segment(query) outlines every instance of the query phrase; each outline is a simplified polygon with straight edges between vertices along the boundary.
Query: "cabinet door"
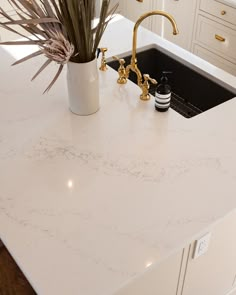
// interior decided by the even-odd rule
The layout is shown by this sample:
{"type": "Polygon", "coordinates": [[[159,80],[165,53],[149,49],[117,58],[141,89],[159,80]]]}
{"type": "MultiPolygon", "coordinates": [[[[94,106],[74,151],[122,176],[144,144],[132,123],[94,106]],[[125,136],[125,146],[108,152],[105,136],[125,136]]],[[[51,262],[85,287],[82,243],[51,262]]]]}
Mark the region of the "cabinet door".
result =
{"type": "MultiPolygon", "coordinates": [[[[140,2],[136,0],[123,0],[119,2],[122,9],[123,15],[129,19],[134,22],[136,22],[139,17],[143,14],[151,10],[152,10],[152,1],[150,0],[143,0],[143,2],[140,2]]],[[[143,21],[142,26],[147,27],[145,28],[151,29],[151,18],[147,18],[149,19],[143,21]]]]}
{"type": "MultiPolygon", "coordinates": [[[[171,295],[176,294],[178,287],[179,276],[181,268],[181,264],[183,253],[183,251],[179,251],[179,252],[171,256],[155,267],[150,267],[142,276],[135,279],[128,284],[123,288],[114,294],[115,295],[162,295],[171,295]]],[[[147,267],[152,262],[150,261],[147,267]]]]}
{"type": "MultiPolygon", "coordinates": [[[[117,4],[118,2],[119,6],[116,12],[117,13],[122,14],[123,9],[122,8],[122,4],[121,2],[123,1],[117,0],[110,0],[110,7],[112,7],[116,4],[117,4]]],[[[96,15],[99,16],[100,10],[100,6],[101,8],[102,2],[104,0],[97,0],[96,3],[96,15]]]]}
{"type": "Polygon", "coordinates": [[[183,291],[183,295],[223,295],[230,294],[230,291],[236,287],[236,213],[233,213],[217,224],[213,230],[208,250],[206,253],[196,259],[189,258],[183,291]]]}
{"type": "Polygon", "coordinates": [[[226,71],[235,76],[236,76],[236,63],[233,63],[214,53],[196,44],[195,44],[193,49],[193,53],[209,62],[214,65],[226,71]]]}
{"type": "MultiPolygon", "coordinates": [[[[168,40],[188,50],[190,50],[192,40],[192,36],[194,21],[196,6],[196,0],[164,0],[162,9],[167,12],[173,16],[177,24],[179,30],[179,34],[175,36],[171,33],[173,32],[172,27],[169,21],[165,18],[163,18],[163,27],[162,32],[163,32],[162,36],[168,40]]],[[[158,33],[160,32],[155,30],[157,30],[159,24],[154,22],[153,25],[153,31],[158,33]]],[[[158,6],[158,2],[156,5],[155,2],[159,0],[154,0],[154,6],[158,6]]]]}

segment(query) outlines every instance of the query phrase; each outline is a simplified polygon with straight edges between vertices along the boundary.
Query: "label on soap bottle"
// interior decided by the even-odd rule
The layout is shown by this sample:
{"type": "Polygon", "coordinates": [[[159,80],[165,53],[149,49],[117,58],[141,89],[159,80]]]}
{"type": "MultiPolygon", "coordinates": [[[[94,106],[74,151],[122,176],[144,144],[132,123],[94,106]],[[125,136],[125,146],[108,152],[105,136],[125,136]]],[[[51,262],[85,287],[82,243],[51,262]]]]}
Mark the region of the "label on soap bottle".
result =
{"type": "Polygon", "coordinates": [[[171,92],[167,94],[159,94],[157,91],[155,94],[155,105],[156,109],[158,109],[167,110],[170,106],[171,96],[171,92]]]}

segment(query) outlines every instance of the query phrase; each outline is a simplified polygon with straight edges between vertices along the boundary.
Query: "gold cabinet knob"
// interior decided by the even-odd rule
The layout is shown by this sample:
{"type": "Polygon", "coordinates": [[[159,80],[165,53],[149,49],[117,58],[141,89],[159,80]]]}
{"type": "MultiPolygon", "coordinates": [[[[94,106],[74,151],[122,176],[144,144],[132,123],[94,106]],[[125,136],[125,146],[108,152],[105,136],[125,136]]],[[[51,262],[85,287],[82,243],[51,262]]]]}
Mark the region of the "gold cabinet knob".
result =
{"type": "Polygon", "coordinates": [[[141,2],[142,4],[143,0],[136,0],[137,2],[141,2]]]}
{"type": "Polygon", "coordinates": [[[224,11],[223,9],[221,12],[221,15],[225,15],[226,13],[225,9],[224,11]]]}
{"type": "Polygon", "coordinates": [[[221,42],[225,42],[226,39],[223,37],[217,34],[215,34],[215,39],[221,42]]]}

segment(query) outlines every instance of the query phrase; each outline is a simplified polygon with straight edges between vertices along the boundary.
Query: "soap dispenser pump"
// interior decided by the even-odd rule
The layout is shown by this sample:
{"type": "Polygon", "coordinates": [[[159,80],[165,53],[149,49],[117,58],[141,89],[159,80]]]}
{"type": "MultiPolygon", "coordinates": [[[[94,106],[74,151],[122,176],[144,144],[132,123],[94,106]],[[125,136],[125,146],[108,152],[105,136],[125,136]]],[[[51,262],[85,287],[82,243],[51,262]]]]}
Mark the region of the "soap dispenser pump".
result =
{"type": "Polygon", "coordinates": [[[168,83],[168,79],[167,75],[173,73],[168,71],[163,71],[162,74],[160,81],[160,84],[158,84],[155,94],[155,108],[157,111],[164,112],[168,110],[170,106],[171,96],[171,87],[168,83]]]}

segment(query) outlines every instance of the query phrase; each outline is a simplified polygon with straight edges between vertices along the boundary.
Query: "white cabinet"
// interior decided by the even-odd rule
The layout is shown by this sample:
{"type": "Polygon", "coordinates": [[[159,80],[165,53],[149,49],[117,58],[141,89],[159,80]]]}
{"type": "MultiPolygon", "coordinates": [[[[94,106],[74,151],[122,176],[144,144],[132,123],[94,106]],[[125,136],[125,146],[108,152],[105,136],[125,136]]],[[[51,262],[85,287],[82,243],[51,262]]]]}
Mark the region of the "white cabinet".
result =
{"type": "Polygon", "coordinates": [[[228,5],[223,4],[223,3],[211,0],[200,0],[200,5],[199,9],[204,12],[206,12],[226,22],[236,25],[236,10],[235,8],[228,5]]]}
{"type": "MultiPolygon", "coordinates": [[[[136,0],[120,0],[120,10],[123,15],[134,22],[136,22],[139,17],[143,14],[150,11],[155,10],[163,10],[163,0],[143,0],[143,2],[140,2],[136,0]]],[[[159,34],[160,36],[162,33],[162,20],[160,16],[152,16],[143,21],[142,26],[154,32],[159,34]]]]}
{"type": "Polygon", "coordinates": [[[197,258],[193,259],[196,246],[196,241],[186,245],[184,249],[177,252],[161,263],[147,270],[142,276],[137,279],[132,281],[125,286],[113,295],[155,295],[159,294],[168,295],[235,295],[236,285],[236,212],[233,212],[204,232],[211,233],[207,252],[197,258]]]}
{"type": "Polygon", "coordinates": [[[168,40],[190,51],[191,45],[193,28],[195,12],[196,4],[197,0],[144,0],[143,2],[139,2],[136,0],[121,0],[121,12],[128,18],[133,21],[137,20],[139,16],[145,12],[153,10],[163,10],[171,14],[175,19],[177,23],[180,32],[178,36],[173,36],[172,31],[172,27],[170,23],[166,18],[159,16],[153,16],[148,19],[143,23],[145,27],[162,36],[168,40]]]}
{"type": "MultiPolygon", "coordinates": [[[[195,12],[197,0],[164,0],[163,3],[163,10],[171,14],[174,18],[177,24],[179,30],[179,34],[174,37],[172,27],[168,20],[164,19],[163,28],[163,37],[168,40],[176,44],[185,49],[190,50],[191,46],[193,29],[195,12]]],[[[154,32],[156,27],[153,27],[154,32]]]]}
{"type": "Polygon", "coordinates": [[[236,76],[236,66],[231,62],[230,62],[224,58],[214,53],[213,53],[209,50],[196,44],[195,44],[193,48],[193,53],[217,67],[221,68],[230,73],[236,76]]]}
{"type": "Polygon", "coordinates": [[[170,41],[187,50],[191,51],[214,65],[234,75],[236,72],[236,6],[225,4],[236,0],[144,0],[140,2],[136,0],[120,0],[120,11],[128,18],[135,22],[141,14],[148,11],[155,10],[163,10],[171,14],[176,21],[179,30],[179,34],[174,36],[172,33],[172,27],[169,21],[163,17],[155,16],[148,18],[142,25],[170,41]]]}
{"type": "Polygon", "coordinates": [[[236,62],[236,31],[231,28],[216,22],[212,20],[199,15],[198,19],[196,35],[196,41],[201,44],[206,48],[226,57],[236,62]]]}
{"type": "Polygon", "coordinates": [[[236,213],[233,213],[221,221],[212,229],[210,242],[208,250],[206,253],[196,259],[192,258],[194,250],[194,242],[192,245],[185,278],[182,295],[200,295],[198,294],[207,295],[226,295],[236,288],[236,217],[236,213]]]}
{"type": "MultiPolygon", "coordinates": [[[[147,0],[143,2],[140,2],[136,0],[121,0],[120,2],[120,6],[122,14],[126,17],[134,22],[144,13],[149,11],[152,10],[152,2],[151,0],[147,0]]],[[[151,19],[149,18],[143,22],[142,25],[143,26],[149,29],[151,29],[151,19]]]]}
{"type": "Polygon", "coordinates": [[[199,0],[198,7],[196,14],[195,31],[192,48],[193,52],[213,64],[234,75],[236,72],[236,8],[214,0],[199,0]]]}
{"type": "Polygon", "coordinates": [[[179,252],[165,260],[159,265],[154,268],[147,269],[146,273],[145,273],[140,277],[138,279],[131,282],[125,286],[121,290],[113,295],[159,295],[157,294],[164,295],[172,295],[177,294],[178,284],[180,273],[180,269],[182,258],[183,251],[179,251],[179,252]]]}
{"type": "MultiPolygon", "coordinates": [[[[155,16],[150,17],[151,24],[150,22],[151,27],[150,30],[161,36],[163,35],[164,21],[163,17],[154,15],[155,16]]],[[[163,1],[161,0],[153,0],[151,9],[149,10],[163,10],[163,1]]]]}

